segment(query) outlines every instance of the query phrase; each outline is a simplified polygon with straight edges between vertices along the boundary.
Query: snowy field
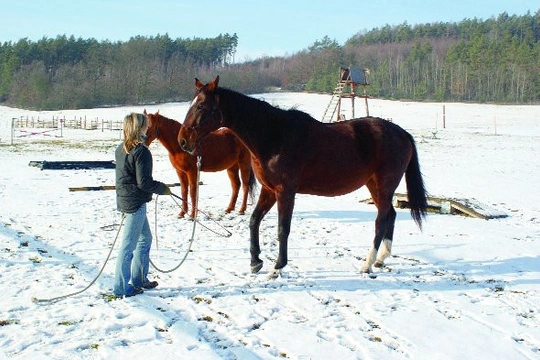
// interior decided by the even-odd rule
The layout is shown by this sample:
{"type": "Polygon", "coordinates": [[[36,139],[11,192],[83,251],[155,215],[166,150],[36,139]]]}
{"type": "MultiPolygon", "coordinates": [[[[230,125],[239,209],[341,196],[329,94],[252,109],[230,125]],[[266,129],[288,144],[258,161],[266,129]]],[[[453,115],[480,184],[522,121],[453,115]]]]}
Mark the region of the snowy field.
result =
{"type": "MultiPolygon", "coordinates": [[[[201,174],[199,217],[191,250],[180,269],[166,274],[151,268],[151,279],[157,279],[160,287],[133,298],[110,301],[118,244],[96,283],[83,293],[53,302],[32,303],[32,298],[48,299],[84,290],[99,273],[113,244],[122,217],[116,210],[114,191],[69,191],[70,187],[114,185],[114,170],[41,170],[28,164],[32,161],[113,160],[120,131],[63,129],[62,138],[40,135],[21,137],[16,130],[12,146],[10,125],[12,117],[82,117],[120,120],[130,111],[142,112],[144,107],[133,107],[36,112],[0,107],[0,293],[0,358],[17,359],[216,359],[540,359],[540,106],[511,106],[421,103],[369,100],[370,114],[393,120],[415,136],[426,187],[432,196],[473,199],[509,215],[505,218],[486,220],[454,215],[429,214],[421,233],[405,208],[398,211],[392,255],[384,269],[376,269],[375,279],[358,272],[372,242],[376,207],[361,201],[370,196],[365,188],[337,198],[297,195],[289,244],[289,264],[277,279],[267,277],[277,255],[277,215],[275,206],[261,224],[263,271],[253,276],[249,271],[248,215],[224,214],[231,190],[225,172],[201,174]]],[[[186,254],[194,222],[176,218],[179,208],[170,197],[159,197],[148,205],[148,214],[155,238],[151,258],[159,269],[174,268],[186,254]]],[[[278,93],[255,96],[283,108],[295,107],[321,119],[330,95],[278,93]]],[[[156,142],[150,147],[154,157],[154,178],[169,183],[178,182],[163,146],[156,142]]],[[[182,122],[188,106],[187,102],[145,107],[182,122]]],[[[356,116],[365,115],[364,100],[356,99],[356,116]]],[[[350,119],[349,100],[344,100],[344,114],[350,119]]],[[[405,192],[404,182],[397,191],[405,192]]]]}

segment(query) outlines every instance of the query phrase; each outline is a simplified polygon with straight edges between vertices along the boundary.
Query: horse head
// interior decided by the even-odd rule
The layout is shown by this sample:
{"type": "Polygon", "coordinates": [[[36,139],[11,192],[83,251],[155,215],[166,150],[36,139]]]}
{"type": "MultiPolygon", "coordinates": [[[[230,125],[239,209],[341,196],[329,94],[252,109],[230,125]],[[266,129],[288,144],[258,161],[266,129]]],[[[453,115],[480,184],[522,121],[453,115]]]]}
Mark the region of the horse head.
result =
{"type": "Polygon", "coordinates": [[[146,108],[143,113],[147,118],[148,120],[148,127],[147,134],[146,132],[147,137],[145,141],[145,145],[148,146],[157,138],[159,137],[158,123],[159,113],[159,109],[155,114],[151,114],[147,113],[146,108]]]}
{"type": "Polygon", "coordinates": [[[217,93],[219,79],[219,75],[212,81],[204,85],[196,78],[195,81],[196,92],[187,113],[181,129],[178,134],[178,142],[183,150],[193,155],[198,152],[201,143],[207,135],[221,127],[223,116],[219,106],[219,97],[217,93]]]}

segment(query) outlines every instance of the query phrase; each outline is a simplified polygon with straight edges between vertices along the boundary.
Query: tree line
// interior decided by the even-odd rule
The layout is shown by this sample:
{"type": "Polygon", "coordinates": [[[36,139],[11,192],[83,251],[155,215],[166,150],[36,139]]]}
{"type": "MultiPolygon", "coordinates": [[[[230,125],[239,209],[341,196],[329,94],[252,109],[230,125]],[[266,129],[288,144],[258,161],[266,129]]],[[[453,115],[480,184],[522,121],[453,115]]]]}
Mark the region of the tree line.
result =
{"type": "Polygon", "coordinates": [[[22,39],[14,43],[6,42],[0,45],[0,102],[20,107],[42,109],[83,108],[180,100],[193,93],[193,74],[203,69],[214,69],[223,67],[231,62],[236,51],[238,40],[237,35],[222,34],[214,38],[172,39],[166,34],[153,37],[136,36],[131,38],[126,42],[114,42],[59,36],[54,39],[44,38],[36,42],[22,39]]]}
{"type": "Polygon", "coordinates": [[[238,42],[237,35],[222,34],[214,38],[171,39],[167,34],[150,37],[136,36],[125,42],[114,42],[59,36],[54,39],[44,38],[34,43],[26,39],[0,44],[0,103],[24,108],[47,109],[76,108],[189,100],[194,92],[194,76],[205,82],[220,74],[220,84],[244,93],[256,93],[275,88],[291,91],[332,92],[338,81],[340,67],[368,68],[370,84],[367,91],[371,96],[392,99],[513,103],[538,103],[540,99],[540,10],[520,16],[504,13],[486,20],[466,19],[456,23],[442,22],[416,25],[402,24],[358,32],[341,45],[328,36],[317,40],[309,47],[289,56],[265,57],[236,64],[234,58],[238,42]]]}

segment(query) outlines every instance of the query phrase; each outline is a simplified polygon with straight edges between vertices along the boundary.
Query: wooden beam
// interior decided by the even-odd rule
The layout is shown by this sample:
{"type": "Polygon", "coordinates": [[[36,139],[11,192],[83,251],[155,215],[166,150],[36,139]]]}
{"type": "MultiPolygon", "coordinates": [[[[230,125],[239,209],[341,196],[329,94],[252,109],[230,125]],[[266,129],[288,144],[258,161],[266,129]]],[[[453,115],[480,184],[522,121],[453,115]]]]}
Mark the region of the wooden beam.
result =
{"type": "MultiPolygon", "coordinates": [[[[113,185],[105,185],[101,186],[93,186],[73,187],[69,187],[69,191],[99,191],[110,190],[114,190],[117,188],[113,185]]],[[[171,184],[165,184],[169,187],[181,186],[180,185],[180,183],[175,183],[171,184]]]]}

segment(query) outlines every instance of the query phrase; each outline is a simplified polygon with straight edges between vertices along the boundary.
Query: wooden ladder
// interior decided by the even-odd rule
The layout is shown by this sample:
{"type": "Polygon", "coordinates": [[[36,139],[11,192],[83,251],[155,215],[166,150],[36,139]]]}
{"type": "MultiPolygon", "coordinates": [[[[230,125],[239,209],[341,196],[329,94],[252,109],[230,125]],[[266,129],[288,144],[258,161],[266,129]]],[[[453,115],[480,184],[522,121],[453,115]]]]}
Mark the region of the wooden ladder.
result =
{"type": "Polygon", "coordinates": [[[334,116],[340,100],[343,90],[345,83],[341,82],[339,82],[335,88],[333,92],[333,94],[329,103],[324,113],[321,121],[324,122],[332,122],[332,120],[334,116]]]}

